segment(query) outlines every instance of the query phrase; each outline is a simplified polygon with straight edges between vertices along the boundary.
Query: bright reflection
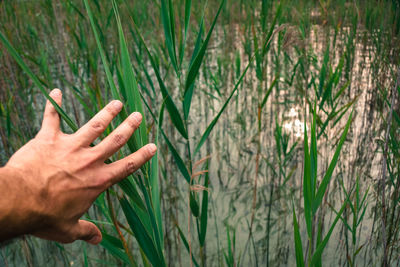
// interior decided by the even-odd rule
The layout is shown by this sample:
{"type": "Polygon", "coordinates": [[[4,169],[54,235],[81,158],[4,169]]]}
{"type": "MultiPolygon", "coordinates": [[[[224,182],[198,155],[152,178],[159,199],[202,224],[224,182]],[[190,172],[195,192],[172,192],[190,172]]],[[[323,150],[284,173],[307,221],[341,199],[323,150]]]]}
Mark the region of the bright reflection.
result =
{"type": "Polygon", "coordinates": [[[291,117],[297,117],[298,113],[294,108],[291,108],[289,113],[288,116],[291,117]]]}
{"type": "MultiPolygon", "coordinates": [[[[284,130],[288,133],[289,133],[293,134],[296,138],[300,138],[304,136],[304,122],[298,119],[299,113],[295,108],[290,108],[289,112],[285,114],[285,120],[286,120],[283,125],[284,130]]],[[[309,128],[306,125],[307,129],[309,128]]]]}
{"type": "Polygon", "coordinates": [[[284,126],[285,129],[289,131],[292,129],[292,123],[285,123],[284,126]]]}

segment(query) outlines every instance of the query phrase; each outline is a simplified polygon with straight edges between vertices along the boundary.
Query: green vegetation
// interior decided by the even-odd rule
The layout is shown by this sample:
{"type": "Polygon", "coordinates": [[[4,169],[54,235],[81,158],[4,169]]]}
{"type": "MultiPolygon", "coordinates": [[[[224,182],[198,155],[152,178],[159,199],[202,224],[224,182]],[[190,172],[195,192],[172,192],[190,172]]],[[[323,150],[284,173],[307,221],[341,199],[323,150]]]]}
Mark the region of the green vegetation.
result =
{"type": "Polygon", "coordinates": [[[118,99],[124,102],[124,109],[102,137],[106,136],[133,111],[144,113],[142,124],[123,149],[109,161],[115,161],[135,151],[148,142],[156,143],[159,149],[155,157],[139,171],[100,195],[85,217],[99,226],[103,234],[102,246],[92,247],[82,242],[66,245],[25,237],[0,248],[0,266],[80,265],[85,266],[290,266],[393,266],[400,256],[398,245],[400,237],[400,144],[400,2],[394,0],[270,1],[214,0],[202,1],[180,0],[136,1],[120,0],[0,1],[0,161],[3,165],[14,152],[38,132],[44,101],[53,87],[61,88],[65,97],[63,107],[55,105],[63,120],[62,127],[65,132],[74,132],[111,100],[118,99]]]}

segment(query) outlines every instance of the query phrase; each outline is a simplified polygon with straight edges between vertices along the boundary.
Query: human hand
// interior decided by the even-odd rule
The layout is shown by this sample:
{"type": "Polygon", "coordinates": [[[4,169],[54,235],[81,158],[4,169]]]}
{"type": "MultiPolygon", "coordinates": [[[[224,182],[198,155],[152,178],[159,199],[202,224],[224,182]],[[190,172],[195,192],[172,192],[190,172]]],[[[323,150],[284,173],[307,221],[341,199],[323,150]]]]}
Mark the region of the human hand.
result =
{"type": "MultiPolygon", "coordinates": [[[[80,239],[97,245],[102,239],[100,230],[92,223],[79,218],[87,211],[99,194],[137,170],[155,154],[157,147],[153,144],[148,144],[129,156],[110,164],[103,163],[124,145],[141,123],[142,117],[138,112],[133,113],[116,129],[96,146],[90,147],[91,143],[100,136],[113,119],[122,110],[122,102],[114,100],[110,103],[74,134],[66,134],[60,131],[60,118],[52,104],[48,100],[45,109],[42,127],[37,136],[26,144],[13,155],[5,167],[21,175],[24,185],[19,188],[29,192],[23,192],[27,197],[27,202],[18,206],[25,206],[25,210],[18,213],[23,217],[30,216],[30,230],[24,233],[32,234],[41,238],[67,243],[80,239]]],[[[55,89],[49,95],[61,106],[62,95],[60,89],[55,89]]]]}

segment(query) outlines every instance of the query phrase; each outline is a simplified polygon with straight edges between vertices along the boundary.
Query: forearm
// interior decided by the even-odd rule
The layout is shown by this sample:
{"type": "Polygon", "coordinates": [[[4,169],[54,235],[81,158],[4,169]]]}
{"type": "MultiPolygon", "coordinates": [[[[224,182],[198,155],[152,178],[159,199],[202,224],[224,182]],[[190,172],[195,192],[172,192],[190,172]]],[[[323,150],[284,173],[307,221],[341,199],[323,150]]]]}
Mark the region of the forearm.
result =
{"type": "Polygon", "coordinates": [[[31,188],[29,188],[24,180],[23,174],[17,169],[5,166],[0,169],[0,241],[2,241],[29,233],[29,232],[37,227],[39,217],[35,208],[36,202],[32,193],[31,188]]]}

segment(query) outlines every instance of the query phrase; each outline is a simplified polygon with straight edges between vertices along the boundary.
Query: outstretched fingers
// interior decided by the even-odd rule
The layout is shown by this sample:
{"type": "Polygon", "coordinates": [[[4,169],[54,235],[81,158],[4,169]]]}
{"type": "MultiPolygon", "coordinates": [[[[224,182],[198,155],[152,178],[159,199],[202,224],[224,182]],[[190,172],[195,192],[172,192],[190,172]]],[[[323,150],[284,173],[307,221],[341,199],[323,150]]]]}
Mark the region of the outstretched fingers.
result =
{"type": "Polygon", "coordinates": [[[157,148],[155,144],[148,144],[141,148],[132,154],[128,156],[113,163],[106,165],[106,169],[107,169],[106,173],[110,173],[111,175],[110,180],[111,184],[117,183],[136,171],[137,170],[154,156],[156,152],[157,148]]]}
{"type": "MultiPolygon", "coordinates": [[[[44,113],[41,131],[41,134],[48,134],[53,135],[59,131],[60,131],[60,117],[52,103],[48,100],[47,100],[44,113]]],[[[51,91],[49,95],[60,107],[62,103],[62,94],[61,90],[56,88],[51,91]]]]}
{"type": "Polygon", "coordinates": [[[121,110],[123,105],[121,101],[115,100],[108,104],[99,112],[87,123],[82,127],[75,133],[76,139],[76,143],[80,146],[88,146],[102,134],[113,119],[121,110]]]}
{"type": "Polygon", "coordinates": [[[120,125],[109,135],[99,144],[93,148],[103,161],[111,156],[119,150],[129,139],[134,132],[139,126],[142,120],[142,116],[139,112],[134,112],[120,125]]]}

